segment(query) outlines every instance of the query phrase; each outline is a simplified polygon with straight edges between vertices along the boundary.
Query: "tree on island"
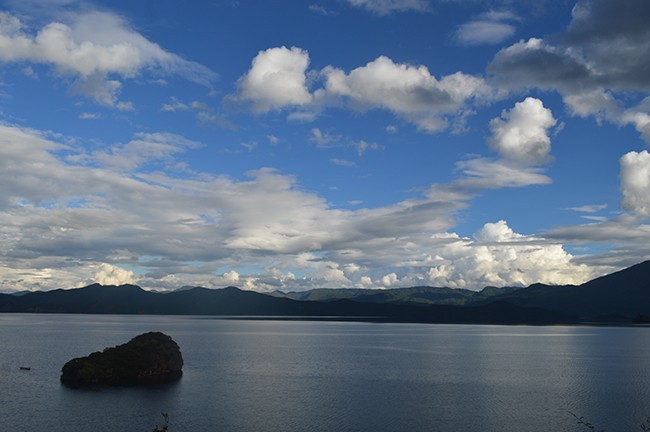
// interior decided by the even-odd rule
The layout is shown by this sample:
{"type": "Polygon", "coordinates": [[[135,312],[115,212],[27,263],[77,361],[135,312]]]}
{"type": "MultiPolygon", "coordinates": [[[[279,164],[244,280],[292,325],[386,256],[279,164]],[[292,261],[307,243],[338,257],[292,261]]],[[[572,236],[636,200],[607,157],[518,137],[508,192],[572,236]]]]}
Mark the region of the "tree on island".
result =
{"type": "Polygon", "coordinates": [[[179,347],[169,336],[159,332],[149,332],[137,336],[125,344],[105,349],[101,352],[95,352],[86,357],[72,359],[62,367],[61,383],[74,387],[94,385],[140,385],[153,384],[178,379],[182,376],[183,359],[179,347]]]}

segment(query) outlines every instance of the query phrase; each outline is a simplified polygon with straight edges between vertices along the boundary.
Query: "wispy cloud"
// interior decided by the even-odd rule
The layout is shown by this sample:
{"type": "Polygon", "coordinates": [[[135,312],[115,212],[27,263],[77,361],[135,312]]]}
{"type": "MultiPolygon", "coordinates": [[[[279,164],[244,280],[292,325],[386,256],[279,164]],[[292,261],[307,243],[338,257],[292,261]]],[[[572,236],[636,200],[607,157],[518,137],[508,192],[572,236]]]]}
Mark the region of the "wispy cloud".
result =
{"type": "Polygon", "coordinates": [[[385,149],[383,148],[385,147],[377,143],[369,143],[365,140],[361,140],[355,143],[355,145],[358,156],[361,157],[369,150],[376,151],[381,150],[385,149]]]}
{"type": "Polygon", "coordinates": [[[515,34],[516,28],[512,23],[518,21],[518,17],[510,11],[491,11],[481,15],[475,19],[461,25],[457,28],[454,34],[454,38],[459,44],[468,45],[489,45],[498,44],[511,37],[515,34]]]}
{"type": "Polygon", "coordinates": [[[310,132],[312,136],[308,139],[319,147],[327,147],[339,144],[342,137],[339,135],[333,135],[322,131],[318,128],[312,128],[310,132]]]}
{"type": "Polygon", "coordinates": [[[318,4],[309,4],[308,9],[312,12],[317,13],[326,16],[330,16],[335,15],[338,13],[334,11],[329,9],[328,10],[325,6],[318,4]]]}
{"type": "Polygon", "coordinates": [[[598,212],[607,208],[609,206],[606,204],[594,204],[592,205],[586,205],[568,208],[568,210],[570,210],[583,213],[594,213],[598,212]]]}
{"type": "Polygon", "coordinates": [[[84,112],[80,114],[79,113],[79,118],[85,120],[94,120],[99,119],[101,118],[101,114],[98,113],[84,112]]]}
{"type": "Polygon", "coordinates": [[[586,215],[582,215],[581,218],[593,221],[600,222],[604,222],[608,220],[608,218],[603,216],[586,215]]]}
{"type": "Polygon", "coordinates": [[[228,129],[236,129],[235,125],[227,118],[223,115],[217,112],[209,105],[203,102],[199,101],[184,102],[174,97],[167,103],[161,105],[161,111],[173,113],[174,112],[183,112],[187,111],[194,112],[198,121],[204,124],[213,124],[228,129]]]}
{"type": "Polygon", "coordinates": [[[257,148],[259,144],[257,141],[251,141],[247,142],[244,142],[240,143],[240,146],[244,147],[248,152],[251,152],[257,148]]]}
{"type": "Polygon", "coordinates": [[[345,167],[352,167],[356,166],[356,163],[345,159],[333,158],[329,161],[335,165],[345,167]]]}
{"type": "Polygon", "coordinates": [[[346,0],[353,6],[364,9],[376,15],[382,16],[397,12],[413,11],[422,12],[428,12],[432,10],[428,0],[346,0]]]}
{"type": "Polygon", "coordinates": [[[73,89],[101,104],[124,110],[131,109],[132,103],[118,99],[123,80],[131,79],[150,70],[167,75],[177,75],[208,87],[215,81],[216,74],[200,64],[183,59],[179,56],[168,52],[132,29],[124,19],[112,13],[94,11],[68,14],[66,22],[53,21],[39,29],[31,29],[18,17],[5,12],[0,12],[0,31],[3,47],[0,53],[0,62],[10,63],[43,64],[51,66],[58,74],[73,78],[73,89]]]}

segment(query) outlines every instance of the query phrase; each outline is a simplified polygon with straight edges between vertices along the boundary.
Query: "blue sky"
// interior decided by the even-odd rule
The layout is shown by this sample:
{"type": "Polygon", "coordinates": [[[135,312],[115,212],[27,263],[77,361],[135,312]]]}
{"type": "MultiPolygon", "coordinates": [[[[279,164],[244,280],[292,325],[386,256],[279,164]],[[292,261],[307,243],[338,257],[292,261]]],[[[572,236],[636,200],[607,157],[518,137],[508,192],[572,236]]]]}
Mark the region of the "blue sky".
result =
{"type": "Polygon", "coordinates": [[[650,258],[650,97],[650,3],[643,0],[522,1],[400,0],[260,1],[135,2],[119,1],[30,0],[0,2],[0,290],[43,289],[80,286],[96,281],[105,284],[136,283],[150,289],[172,289],[187,285],[218,287],[230,285],[262,291],[338,287],[379,288],[424,285],[477,289],[487,286],[578,283],[650,258]]]}

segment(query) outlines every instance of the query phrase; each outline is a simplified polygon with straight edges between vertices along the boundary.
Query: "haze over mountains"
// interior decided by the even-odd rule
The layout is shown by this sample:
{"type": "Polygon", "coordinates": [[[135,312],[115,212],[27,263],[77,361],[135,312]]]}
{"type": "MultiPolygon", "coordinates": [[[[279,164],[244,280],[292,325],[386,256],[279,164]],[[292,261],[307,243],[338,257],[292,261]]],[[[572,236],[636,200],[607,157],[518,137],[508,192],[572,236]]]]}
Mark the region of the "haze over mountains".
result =
{"type": "Polygon", "coordinates": [[[146,291],[135,285],[105,286],[94,284],[83,288],[14,294],[0,294],[0,312],[80,313],[119,314],[171,314],[293,318],[316,317],[322,319],[346,319],[399,322],[525,324],[541,324],[595,322],[631,322],[650,315],[650,260],[621,271],[595,279],[579,286],[554,286],[535,284],[525,288],[500,288],[488,287],[479,292],[451,288],[419,287],[382,290],[347,289],[318,289],[302,292],[264,294],[231,287],[216,290],[197,287],[164,293],[146,291]]]}
{"type": "Polygon", "coordinates": [[[338,289],[324,288],[305,291],[284,293],[279,291],[273,292],[271,295],[305,301],[328,301],[344,299],[373,303],[393,303],[413,305],[438,304],[451,305],[466,305],[518,290],[520,287],[505,287],[501,288],[487,287],[478,292],[462,289],[419,286],[419,287],[388,289],[338,289]]]}

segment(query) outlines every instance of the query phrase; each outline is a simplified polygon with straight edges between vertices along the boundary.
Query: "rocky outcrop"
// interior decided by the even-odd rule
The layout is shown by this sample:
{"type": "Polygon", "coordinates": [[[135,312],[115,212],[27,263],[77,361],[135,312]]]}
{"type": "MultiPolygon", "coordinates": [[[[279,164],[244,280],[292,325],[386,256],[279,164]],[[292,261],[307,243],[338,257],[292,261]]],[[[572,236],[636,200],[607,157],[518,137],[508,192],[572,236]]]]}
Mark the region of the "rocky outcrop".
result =
{"type": "Polygon", "coordinates": [[[182,375],[183,360],[179,347],[171,337],[160,332],[149,332],[137,336],[125,344],[105,349],[101,352],[95,352],[86,357],[72,359],[62,367],[61,382],[70,386],[107,385],[143,385],[164,382],[179,379],[182,375]]]}

